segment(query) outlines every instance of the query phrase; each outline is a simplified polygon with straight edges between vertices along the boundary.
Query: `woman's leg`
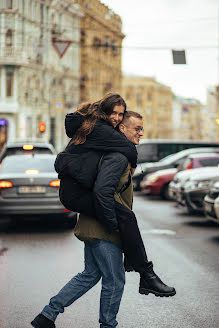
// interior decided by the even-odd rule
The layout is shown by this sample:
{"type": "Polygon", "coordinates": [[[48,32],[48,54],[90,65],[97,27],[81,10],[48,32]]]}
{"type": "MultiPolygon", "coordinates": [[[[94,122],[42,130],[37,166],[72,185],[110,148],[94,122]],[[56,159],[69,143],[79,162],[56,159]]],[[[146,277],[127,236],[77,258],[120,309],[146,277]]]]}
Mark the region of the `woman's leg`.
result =
{"type": "Polygon", "coordinates": [[[120,237],[122,242],[122,246],[124,253],[127,258],[127,262],[132,266],[135,271],[139,272],[143,272],[148,262],[148,260],[146,252],[142,238],[139,230],[137,221],[134,212],[130,210],[122,204],[115,202],[115,207],[120,233],[120,237]]]}

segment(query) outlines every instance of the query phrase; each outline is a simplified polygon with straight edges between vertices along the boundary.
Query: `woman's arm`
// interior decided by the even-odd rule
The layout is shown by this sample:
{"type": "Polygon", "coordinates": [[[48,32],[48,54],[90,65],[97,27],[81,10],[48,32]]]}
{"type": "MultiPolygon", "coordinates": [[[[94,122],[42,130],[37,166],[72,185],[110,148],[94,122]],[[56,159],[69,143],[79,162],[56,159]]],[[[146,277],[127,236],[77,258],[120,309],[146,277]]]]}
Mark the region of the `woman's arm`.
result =
{"type": "MultiPolygon", "coordinates": [[[[125,135],[120,132],[116,131],[113,127],[104,120],[98,121],[93,130],[87,137],[85,143],[77,146],[78,150],[82,151],[93,150],[103,152],[119,152],[126,156],[132,167],[135,168],[137,165],[137,151],[135,145],[125,137],[125,135]]],[[[69,150],[75,151],[75,146],[70,146],[69,150]]]]}

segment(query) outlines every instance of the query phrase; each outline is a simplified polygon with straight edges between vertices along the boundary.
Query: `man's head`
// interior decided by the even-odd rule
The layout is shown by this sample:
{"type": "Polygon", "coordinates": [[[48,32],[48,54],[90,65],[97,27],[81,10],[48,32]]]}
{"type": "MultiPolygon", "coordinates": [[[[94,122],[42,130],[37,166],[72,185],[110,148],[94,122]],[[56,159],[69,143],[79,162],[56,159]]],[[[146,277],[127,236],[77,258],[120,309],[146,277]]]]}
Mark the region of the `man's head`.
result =
{"type": "Polygon", "coordinates": [[[119,126],[120,131],[125,134],[126,137],[136,145],[138,145],[141,137],[143,136],[143,120],[142,116],[138,113],[133,111],[126,111],[124,115],[124,117],[120,125],[119,126]]]}

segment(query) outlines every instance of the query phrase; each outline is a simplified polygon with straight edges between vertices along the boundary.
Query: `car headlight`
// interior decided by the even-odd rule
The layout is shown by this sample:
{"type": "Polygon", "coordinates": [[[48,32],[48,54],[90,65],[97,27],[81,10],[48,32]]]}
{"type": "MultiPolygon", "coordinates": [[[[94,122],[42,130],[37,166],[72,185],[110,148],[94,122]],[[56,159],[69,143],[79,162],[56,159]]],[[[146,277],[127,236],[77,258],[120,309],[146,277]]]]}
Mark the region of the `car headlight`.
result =
{"type": "Polygon", "coordinates": [[[187,181],[184,186],[184,190],[186,191],[190,191],[197,188],[198,186],[198,182],[196,181],[187,181]]]}
{"type": "Polygon", "coordinates": [[[150,175],[152,176],[147,176],[146,181],[151,182],[156,182],[158,180],[158,176],[156,176],[150,175]]]}

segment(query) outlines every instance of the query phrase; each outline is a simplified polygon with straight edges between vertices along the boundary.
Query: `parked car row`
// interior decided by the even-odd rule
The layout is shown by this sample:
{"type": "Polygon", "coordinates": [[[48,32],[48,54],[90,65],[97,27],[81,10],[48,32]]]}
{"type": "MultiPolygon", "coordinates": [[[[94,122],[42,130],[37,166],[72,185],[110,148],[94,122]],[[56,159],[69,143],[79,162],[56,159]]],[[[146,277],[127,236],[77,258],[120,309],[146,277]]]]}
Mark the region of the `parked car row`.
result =
{"type": "Polygon", "coordinates": [[[52,219],[58,216],[70,225],[74,226],[76,222],[76,214],[64,208],[59,199],[59,189],[60,181],[54,167],[54,163],[56,156],[55,150],[52,145],[44,143],[32,143],[27,142],[23,143],[12,143],[5,146],[0,156],[1,161],[0,174],[0,219],[7,215],[12,219],[19,216],[31,219],[37,216],[45,215],[52,219]]]}
{"type": "Polygon", "coordinates": [[[197,149],[188,149],[167,157],[163,160],[153,164],[149,163],[144,165],[144,176],[140,184],[141,191],[148,195],[159,195],[164,199],[173,199],[180,207],[184,207],[189,213],[200,212],[204,213],[209,218],[219,223],[219,152],[217,148],[211,149],[201,149],[195,148],[197,149]],[[166,169],[159,169],[159,168],[168,164],[168,160],[171,165],[178,162],[178,166],[166,169]]]}

